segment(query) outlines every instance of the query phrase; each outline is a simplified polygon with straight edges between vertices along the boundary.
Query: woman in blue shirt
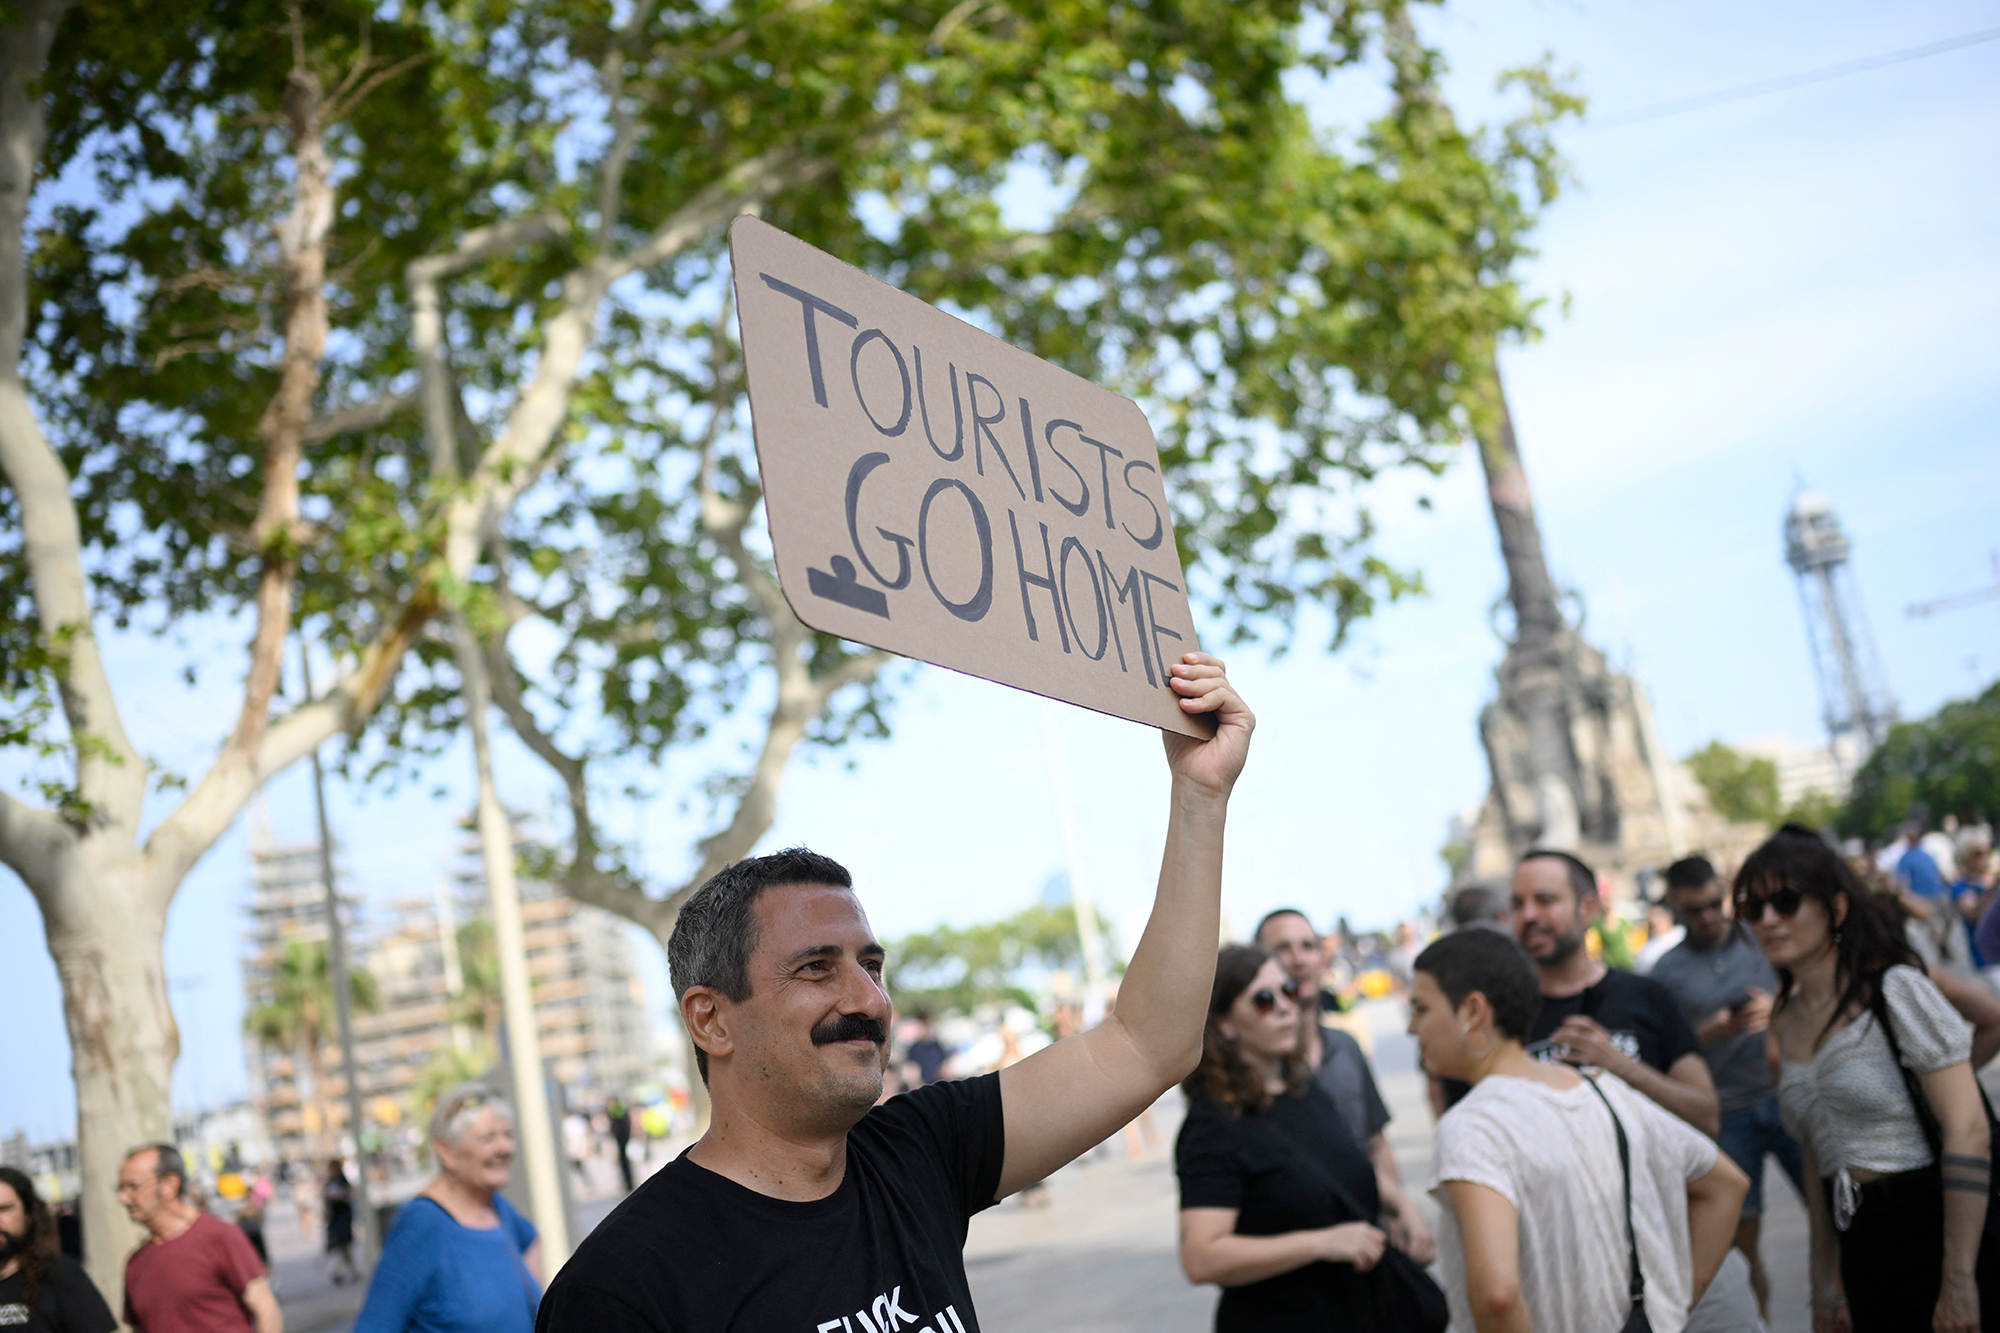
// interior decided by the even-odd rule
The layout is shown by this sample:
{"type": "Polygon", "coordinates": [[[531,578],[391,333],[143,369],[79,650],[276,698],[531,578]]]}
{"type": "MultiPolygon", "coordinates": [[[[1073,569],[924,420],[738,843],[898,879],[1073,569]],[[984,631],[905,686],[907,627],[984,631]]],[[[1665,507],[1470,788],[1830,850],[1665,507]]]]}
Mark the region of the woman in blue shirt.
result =
{"type": "Polygon", "coordinates": [[[509,1178],[516,1151],[510,1107],[483,1086],[465,1083],[442,1096],[432,1123],[432,1144],[440,1173],[400,1210],[386,1241],[354,1333],[532,1333],[541,1289],[537,1229],[497,1192],[509,1178]]]}

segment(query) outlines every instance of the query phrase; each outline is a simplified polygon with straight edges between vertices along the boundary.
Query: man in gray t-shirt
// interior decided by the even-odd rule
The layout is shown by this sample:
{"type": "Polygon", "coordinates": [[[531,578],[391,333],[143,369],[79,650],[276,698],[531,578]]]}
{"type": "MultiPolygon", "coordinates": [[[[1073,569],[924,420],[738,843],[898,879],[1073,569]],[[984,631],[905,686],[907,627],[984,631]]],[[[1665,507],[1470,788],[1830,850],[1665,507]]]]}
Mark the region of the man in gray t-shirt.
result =
{"type": "Polygon", "coordinates": [[[1758,1250],[1764,1157],[1774,1156],[1797,1188],[1802,1188],[1802,1148],[1783,1128],[1765,1050],[1769,1020],[1779,983],[1777,973],[1748,929],[1726,915],[1727,893],[1710,862],[1696,855],[1667,868],[1667,904],[1686,928],[1685,939],[1656,962],[1650,976],[1671,991],[1702,1044],[1720,1104],[1719,1146],[1746,1172],[1751,1182],[1734,1243],[1747,1257],[1760,1308],[1768,1303],[1768,1280],[1758,1250]]]}

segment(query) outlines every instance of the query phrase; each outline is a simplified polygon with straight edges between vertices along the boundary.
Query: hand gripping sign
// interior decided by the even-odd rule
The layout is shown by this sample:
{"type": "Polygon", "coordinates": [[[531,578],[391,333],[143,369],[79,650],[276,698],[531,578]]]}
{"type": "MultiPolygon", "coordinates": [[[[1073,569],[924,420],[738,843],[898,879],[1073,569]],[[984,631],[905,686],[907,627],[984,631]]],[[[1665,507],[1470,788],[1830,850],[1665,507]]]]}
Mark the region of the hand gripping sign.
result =
{"type": "Polygon", "coordinates": [[[1212,734],[1213,725],[1184,715],[1166,681],[1166,667],[1197,645],[1152,432],[1138,405],[993,337],[757,219],[743,215],[729,229],[736,295],[759,465],[781,585],[799,620],[820,631],[1196,738],[1212,734]]]}

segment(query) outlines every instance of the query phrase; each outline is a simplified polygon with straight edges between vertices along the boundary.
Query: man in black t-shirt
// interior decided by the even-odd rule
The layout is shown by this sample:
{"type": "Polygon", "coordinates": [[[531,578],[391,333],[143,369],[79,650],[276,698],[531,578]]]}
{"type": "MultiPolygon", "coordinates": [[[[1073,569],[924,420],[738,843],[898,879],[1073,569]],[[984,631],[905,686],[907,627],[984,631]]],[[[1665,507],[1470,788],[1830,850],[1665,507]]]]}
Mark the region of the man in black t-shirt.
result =
{"type": "Polygon", "coordinates": [[[0,1165],[0,1327],[35,1333],[110,1333],[118,1326],[103,1298],[78,1262],[59,1252],[58,1233],[47,1205],[40,1198],[30,1178],[16,1168],[0,1165]]]}
{"type": "Polygon", "coordinates": [[[1518,941],[1537,964],[1544,1002],[1529,1032],[1529,1054],[1606,1070],[1712,1138],[1718,1132],[1718,1100],[1700,1045],[1670,991],[1660,983],[1592,961],[1584,950],[1585,933],[1601,909],[1595,873],[1573,854],[1547,849],[1530,849],[1516,866],[1512,889],[1512,906],[1518,941]]]}
{"type": "MultiPolygon", "coordinates": [[[[1539,1058],[1604,1069],[1712,1138],[1719,1129],[1718,1099],[1699,1042],[1669,990],[1658,982],[1593,961],[1584,949],[1586,933],[1602,908],[1594,870],[1570,853],[1536,847],[1523,854],[1513,876],[1511,906],[1517,940],[1537,965],[1543,1001],[1529,1034],[1528,1052],[1539,1058]]],[[[1436,1089],[1445,1108],[1455,1104],[1470,1089],[1454,1080],[1442,1080],[1436,1089]]]]}
{"type": "Polygon", "coordinates": [[[742,861],[711,878],[683,905],[668,947],[671,978],[714,1109],[704,1138],[634,1191],[580,1246],[541,1300],[538,1333],[657,1330],[661,1333],[979,1333],[961,1256],[970,1215],[1053,1172],[1126,1124],[1197,1064],[1217,938],[1224,815],[1255,722],[1212,657],[1192,652],[1171,668],[1170,684],[1188,714],[1213,714],[1220,726],[1207,742],[1165,733],[1172,785],[1169,827],[1154,911],[1123,978],[1115,1015],[985,1078],[929,1085],[876,1106],[889,1049],[890,1002],[882,982],[884,956],[842,866],[802,848],[742,861]]]}

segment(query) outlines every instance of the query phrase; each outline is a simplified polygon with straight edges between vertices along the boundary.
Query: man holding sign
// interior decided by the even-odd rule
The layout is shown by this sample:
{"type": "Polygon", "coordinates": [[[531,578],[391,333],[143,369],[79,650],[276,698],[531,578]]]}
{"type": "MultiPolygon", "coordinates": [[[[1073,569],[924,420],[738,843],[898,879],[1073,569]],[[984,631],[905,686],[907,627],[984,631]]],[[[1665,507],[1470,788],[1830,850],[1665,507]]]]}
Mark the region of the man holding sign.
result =
{"type": "Polygon", "coordinates": [[[1166,668],[1166,682],[1183,716],[1217,724],[1208,740],[1164,733],[1172,784],[1167,839],[1154,909],[1122,982],[1114,1015],[991,1076],[927,1086],[879,1105],[892,1005],[882,983],[883,956],[845,869],[802,848],[742,862],[713,877],[685,905],[669,946],[673,985],[711,1092],[714,1116],[705,1137],[626,1199],[584,1242],[542,1299],[538,1332],[768,1330],[786,1333],[978,1333],[961,1253],[971,1215],[1055,1171],[1126,1124],[1197,1064],[1215,954],[1226,808],[1255,723],[1214,657],[1188,652],[1166,668]]]}

